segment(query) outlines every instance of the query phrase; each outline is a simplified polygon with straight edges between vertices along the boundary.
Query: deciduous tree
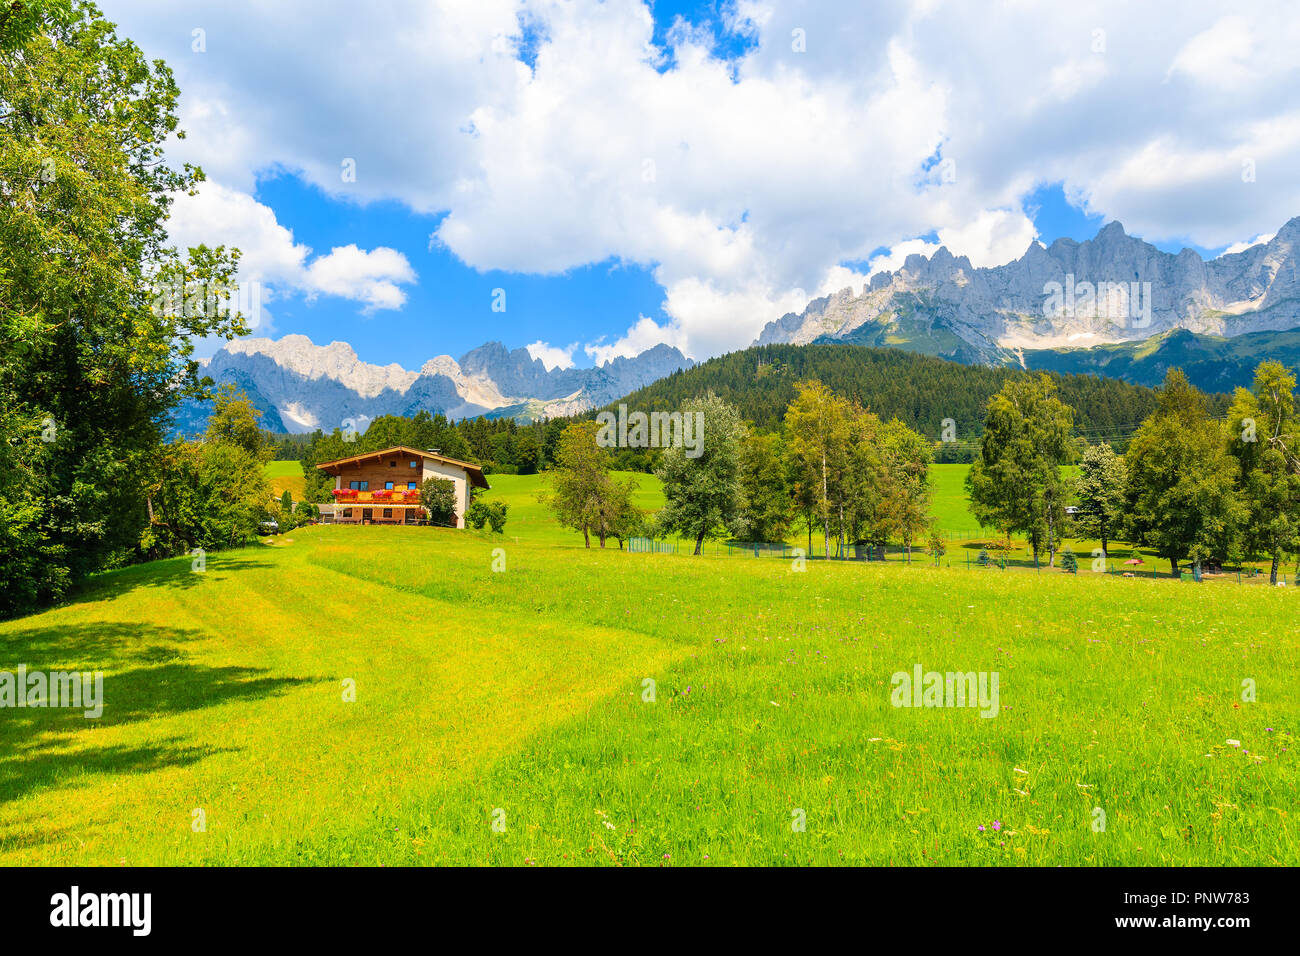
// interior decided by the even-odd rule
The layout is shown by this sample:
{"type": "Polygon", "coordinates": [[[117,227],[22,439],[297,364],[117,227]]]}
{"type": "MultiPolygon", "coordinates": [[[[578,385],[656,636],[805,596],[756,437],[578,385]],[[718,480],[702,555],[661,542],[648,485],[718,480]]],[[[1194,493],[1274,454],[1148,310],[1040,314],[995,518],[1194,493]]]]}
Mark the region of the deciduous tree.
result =
{"type": "Polygon", "coordinates": [[[1064,518],[1066,490],[1059,467],[1070,459],[1072,411],[1056,397],[1056,387],[1047,375],[1010,381],[989,401],[980,452],[966,479],[971,501],[971,511],[981,523],[997,527],[1008,535],[1016,531],[1027,535],[1036,559],[1045,542],[1051,565],[1054,561],[1056,541],[1064,518]]]}
{"type": "Polygon", "coordinates": [[[931,489],[929,471],[933,456],[933,448],[930,442],[896,418],[880,427],[880,492],[882,500],[881,514],[885,530],[901,537],[909,560],[913,544],[930,526],[931,489]]]}
{"type": "Polygon", "coordinates": [[[1239,487],[1246,510],[1242,526],[1244,548],[1252,554],[1264,554],[1271,559],[1270,583],[1277,584],[1279,566],[1284,554],[1295,552],[1300,541],[1300,422],[1297,418],[1294,391],[1296,378],[1278,361],[1264,361],[1256,370],[1252,390],[1237,389],[1229,416],[1229,450],[1240,466],[1239,487]]]}
{"type": "Polygon", "coordinates": [[[784,444],[780,435],[749,433],[742,446],[741,471],[742,506],[733,532],[742,539],[771,542],[784,541],[789,532],[795,506],[784,444]]]}
{"type": "Polygon", "coordinates": [[[609,474],[608,454],[596,443],[597,424],[591,420],[568,425],[560,436],[555,449],[555,467],[551,470],[552,492],[539,497],[548,504],[562,525],[582,532],[585,546],[589,548],[591,533],[596,532],[603,548],[610,528],[611,497],[617,494],[609,474]]]}
{"type": "Polygon", "coordinates": [[[163,145],[177,130],[177,86],[164,63],[147,60],[135,44],[120,38],[92,5],[32,1],[4,5],[0,22],[0,409],[0,439],[17,479],[0,482],[0,560],[9,578],[0,593],[0,616],[55,599],[78,577],[131,558],[147,525],[146,485],[157,477],[169,414],[182,397],[202,392],[191,343],[200,337],[246,334],[244,318],[217,306],[220,295],[233,291],[237,252],[199,246],[180,254],[169,246],[165,222],[173,196],[194,190],[203,177],[196,167],[174,168],[164,160],[163,145]],[[174,307],[159,306],[159,288],[181,290],[174,307]],[[14,582],[14,574],[39,567],[32,581],[14,582]]]}
{"type": "Polygon", "coordinates": [[[1128,473],[1124,458],[1116,454],[1107,442],[1087,447],[1081,458],[1079,475],[1076,481],[1076,492],[1079,502],[1075,525],[1082,535],[1100,540],[1103,553],[1107,552],[1109,543],[1125,520],[1128,473]]]}
{"type": "Polygon", "coordinates": [[[833,486],[837,476],[845,472],[851,437],[849,403],[818,382],[806,381],[795,384],[796,395],[787,408],[784,423],[796,480],[805,498],[822,525],[824,537],[824,556],[830,558],[830,531],[833,508],[840,491],[833,486]]]}
{"type": "Polygon", "coordinates": [[[688,448],[675,446],[664,450],[656,474],[662,481],[666,504],[657,517],[656,526],[663,532],[679,534],[695,542],[694,554],[700,555],[704,538],[718,536],[736,521],[742,503],[741,480],[742,444],[747,431],[734,407],[710,392],[704,397],[685,402],[682,410],[684,419],[698,414],[704,428],[698,456],[688,455],[688,448]]]}
{"type": "Polygon", "coordinates": [[[1127,508],[1132,539],[1152,547],[1170,562],[1172,573],[1177,574],[1180,561],[1187,557],[1199,565],[1208,558],[1231,554],[1244,512],[1236,487],[1238,463],[1229,455],[1223,427],[1209,418],[1202,395],[1191,386],[1180,369],[1171,369],[1165,378],[1156,411],[1137,429],[1125,456],[1128,473],[1127,508]]]}

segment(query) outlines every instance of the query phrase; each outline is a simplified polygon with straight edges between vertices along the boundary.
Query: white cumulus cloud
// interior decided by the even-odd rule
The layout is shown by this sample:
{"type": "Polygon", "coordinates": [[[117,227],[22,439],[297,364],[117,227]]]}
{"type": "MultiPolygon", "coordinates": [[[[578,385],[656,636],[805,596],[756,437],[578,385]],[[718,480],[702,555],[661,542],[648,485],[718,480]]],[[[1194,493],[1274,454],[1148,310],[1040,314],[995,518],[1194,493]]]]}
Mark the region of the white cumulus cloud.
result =
{"type": "MultiPolygon", "coordinates": [[[[715,9],[710,25],[670,29],[666,46],[656,45],[650,6],[641,0],[447,0],[357,8],[340,0],[159,5],[145,0],[104,0],[109,17],[177,72],[186,138],[172,151],[246,196],[267,171],[291,171],[336,199],[400,201],[416,211],[445,214],[433,239],[475,269],[550,274],[605,261],[641,265],[661,284],[665,320],[629,316],[586,352],[601,360],[661,340],[698,358],[748,344],[767,321],[803,307],[811,294],[867,279],[850,267],[886,249],[867,271],[900,263],[908,251],[933,252],[929,236],[980,266],[1018,257],[1036,236],[1024,208],[1039,186],[1061,182],[1070,199],[1152,241],[1187,240],[1213,249],[1265,233],[1300,211],[1299,13],[1289,0],[1239,0],[1228,13],[1216,0],[1104,0],[1083,6],[1036,0],[994,5],[945,0],[848,5],[828,0],[737,0],[715,9]],[[713,51],[729,29],[751,41],[745,54],[722,60],[713,51]],[[195,22],[206,29],[206,53],[190,49],[195,22]],[[340,174],[351,159],[356,181],[340,174]]],[[[256,210],[248,215],[252,238],[267,242],[263,267],[297,275],[304,288],[341,288],[370,310],[398,303],[404,279],[393,258],[340,251],[319,269],[256,210]]]]}
{"type": "Polygon", "coordinates": [[[400,285],[416,282],[416,275],[405,255],[386,246],[364,251],[354,244],[335,248],[328,253],[314,257],[311,247],[295,241],[291,231],[278,223],[273,210],[243,192],[208,181],[200,186],[195,196],[176,195],[168,225],[170,240],[181,250],[201,243],[232,246],[240,249],[239,282],[256,282],[264,286],[264,298],[271,300],[287,292],[297,292],[313,297],[324,294],[337,296],[360,303],[367,314],[379,309],[398,309],[406,302],[400,285]]]}
{"type": "Polygon", "coordinates": [[[556,369],[566,369],[574,365],[573,355],[578,347],[578,342],[573,343],[566,347],[553,347],[547,342],[540,340],[525,346],[533,360],[541,359],[548,371],[556,369]]]}

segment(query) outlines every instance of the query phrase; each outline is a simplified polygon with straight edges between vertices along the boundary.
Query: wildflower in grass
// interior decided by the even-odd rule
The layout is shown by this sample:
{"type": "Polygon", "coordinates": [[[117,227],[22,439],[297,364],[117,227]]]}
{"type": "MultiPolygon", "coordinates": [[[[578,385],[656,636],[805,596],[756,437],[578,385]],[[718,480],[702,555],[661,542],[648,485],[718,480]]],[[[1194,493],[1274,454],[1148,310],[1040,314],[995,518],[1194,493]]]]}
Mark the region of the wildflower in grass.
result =
{"type": "Polygon", "coordinates": [[[995,820],[992,825],[994,831],[1000,831],[1002,826],[1000,822],[995,820]]]}
{"type": "Polygon", "coordinates": [[[977,827],[977,828],[979,832],[985,832],[985,828],[982,824],[977,827]]]}

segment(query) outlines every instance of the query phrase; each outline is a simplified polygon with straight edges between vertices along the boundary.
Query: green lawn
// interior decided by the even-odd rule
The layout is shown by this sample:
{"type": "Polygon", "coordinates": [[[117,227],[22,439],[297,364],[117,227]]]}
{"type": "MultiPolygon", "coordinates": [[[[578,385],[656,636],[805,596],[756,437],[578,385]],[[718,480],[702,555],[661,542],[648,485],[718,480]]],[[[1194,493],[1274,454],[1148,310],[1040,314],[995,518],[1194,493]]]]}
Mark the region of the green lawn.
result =
{"type": "Polygon", "coordinates": [[[968,508],[969,499],[965,487],[965,480],[970,468],[968,464],[934,464],[930,470],[933,493],[931,513],[935,520],[937,528],[945,532],[974,538],[992,535],[991,530],[982,529],[968,508]]]}
{"type": "MultiPolygon", "coordinates": [[[[492,490],[481,493],[484,501],[502,500],[509,505],[506,537],[510,540],[563,544],[581,543],[581,533],[564,529],[557,523],[548,507],[539,501],[539,496],[550,492],[550,475],[544,474],[526,476],[495,474],[486,476],[492,490]]],[[[663,508],[664,501],[659,480],[649,473],[615,472],[611,476],[620,483],[630,477],[635,481],[639,490],[633,499],[634,505],[650,514],[663,508]]]]}
{"type": "Polygon", "coordinates": [[[557,864],[1300,864],[1294,736],[1300,717],[1295,589],[1181,585],[1087,574],[1011,574],[917,565],[810,562],[801,574],[787,561],[588,551],[538,525],[514,542],[514,511],[505,537],[427,528],[317,526],[209,560],[202,574],[181,558],[103,575],[74,604],[0,626],[0,668],[104,670],[104,717],[48,709],[0,710],[0,864],[384,863],[557,864]],[[891,707],[890,675],[917,665],[940,671],[998,671],[1000,712],[989,720],[970,709],[891,707]],[[1257,702],[1241,700],[1245,680],[1255,683],[1257,702]]]}
{"type": "Polygon", "coordinates": [[[271,461],[264,466],[264,470],[269,480],[274,496],[278,499],[286,489],[290,491],[292,499],[295,503],[302,500],[305,487],[305,482],[300,461],[271,461]]]}

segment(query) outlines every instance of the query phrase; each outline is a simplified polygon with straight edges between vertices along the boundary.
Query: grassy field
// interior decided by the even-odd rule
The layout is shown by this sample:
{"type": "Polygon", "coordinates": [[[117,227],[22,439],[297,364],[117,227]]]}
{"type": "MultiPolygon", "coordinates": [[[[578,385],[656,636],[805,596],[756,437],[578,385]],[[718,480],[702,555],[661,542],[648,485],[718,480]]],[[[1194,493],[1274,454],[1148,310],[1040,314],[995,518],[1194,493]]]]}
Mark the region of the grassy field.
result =
{"type": "Polygon", "coordinates": [[[305,486],[301,463],[297,461],[273,461],[268,463],[263,467],[269,480],[274,496],[278,499],[286,489],[290,492],[292,499],[295,503],[302,500],[305,486]]]}
{"type": "Polygon", "coordinates": [[[991,534],[991,530],[983,530],[969,510],[969,501],[964,482],[971,466],[964,464],[937,464],[931,466],[931,479],[933,492],[931,513],[938,528],[944,531],[956,533],[965,533],[973,537],[991,534]]]}
{"type": "Polygon", "coordinates": [[[1295,589],[1181,585],[1087,574],[1016,574],[914,565],[783,561],[586,551],[521,507],[502,538],[431,528],[315,526],[235,554],[211,555],[202,574],[181,558],[104,575],[71,605],[0,625],[0,668],[104,670],[105,708],[99,721],[65,710],[5,710],[0,728],[0,864],[831,864],[1300,864],[1294,736],[1300,715],[1295,589]],[[999,673],[999,711],[989,720],[974,709],[891,707],[891,674],[924,669],[999,673]],[[1253,682],[1258,700],[1242,701],[1243,681],[1253,682]]]}
{"type": "MultiPolygon", "coordinates": [[[[571,546],[582,543],[580,533],[559,527],[547,507],[537,499],[549,490],[549,477],[544,474],[524,476],[494,474],[487,477],[492,489],[482,494],[485,500],[502,500],[510,506],[505,538],[512,543],[532,542],[571,546]]],[[[964,481],[970,466],[963,464],[932,465],[933,494],[931,511],[937,527],[950,538],[945,563],[956,565],[975,560],[981,550],[999,536],[991,529],[981,529],[970,512],[964,481]]],[[[659,480],[650,474],[614,472],[613,477],[620,482],[631,476],[641,490],[634,499],[637,506],[651,514],[663,507],[664,501],[659,480]]],[[[1137,573],[1169,575],[1168,563],[1156,557],[1150,549],[1138,548],[1145,562],[1137,573]]],[[[1013,541],[1015,548],[1008,556],[1009,565],[1021,569],[1033,569],[1033,558],[1024,541],[1013,541]]],[[[1122,562],[1135,550],[1131,545],[1110,544],[1109,570],[1119,575],[1126,570],[1122,562]]],[[[1092,550],[1101,544],[1095,540],[1069,539],[1064,542],[1076,552],[1081,567],[1091,560],[1092,550]]],[[[791,546],[807,546],[806,533],[800,528],[786,540],[791,546]]],[[[705,553],[728,553],[725,541],[706,541],[705,553]]],[[[812,555],[820,554],[821,538],[814,531],[812,555]]],[[[915,560],[925,560],[924,542],[918,542],[915,560]]],[[[890,560],[905,560],[902,554],[890,554],[890,560]]],[[[1063,470],[1073,473],[1073,466],[1063,470]]]]}
{"type": "MultiPolygon", "coordinates": [[[[556,521],[548,507],[539,500],[539,496],[550,492],[550,475],[542,474],[525,476],[494,474],[487,477],[492,490],[482,493],[485,501],[502,500],[509,506],[506,536],[508,540],[569,545],[581,544],[581,533],[562,528],[556,521]]],[[[665,505],[660,481],[651,474],[627,472],[613,472],[612,477],[621,483],[629,478],[633,479],[639,490],[632,500],[637,507],[649,513],[657,511],[665,505]]]]}

